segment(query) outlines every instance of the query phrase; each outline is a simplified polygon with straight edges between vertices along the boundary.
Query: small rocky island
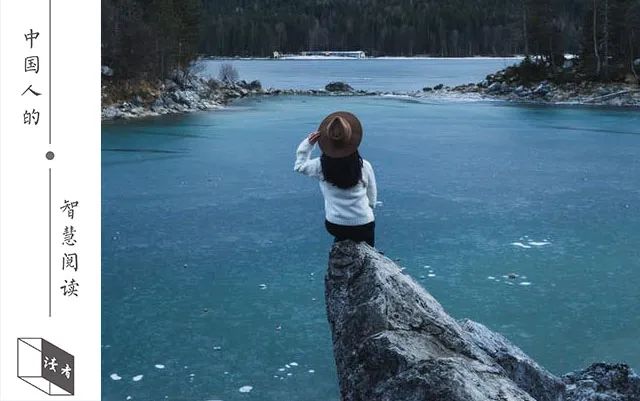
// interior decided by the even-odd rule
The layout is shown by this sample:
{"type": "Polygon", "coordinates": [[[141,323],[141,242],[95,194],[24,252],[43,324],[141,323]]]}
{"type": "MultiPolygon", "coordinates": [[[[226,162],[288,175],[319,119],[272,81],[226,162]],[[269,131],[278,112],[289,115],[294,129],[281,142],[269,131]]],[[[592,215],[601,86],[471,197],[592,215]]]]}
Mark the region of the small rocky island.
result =
{"type": "Polygon", "coordinates": [[[447,314],[441,305],[422,287],[400,269],[394,262],[366,244],[344,241],[335,243],[331,251],[325,281],[326,306],[331,330],[342,401],[636,401],[640,400],[640,378],[625,364],[595,363],[583,370],[557,377],[540,366],[506,338],[481,324],[470,320],[456,320],[447,314]]]}

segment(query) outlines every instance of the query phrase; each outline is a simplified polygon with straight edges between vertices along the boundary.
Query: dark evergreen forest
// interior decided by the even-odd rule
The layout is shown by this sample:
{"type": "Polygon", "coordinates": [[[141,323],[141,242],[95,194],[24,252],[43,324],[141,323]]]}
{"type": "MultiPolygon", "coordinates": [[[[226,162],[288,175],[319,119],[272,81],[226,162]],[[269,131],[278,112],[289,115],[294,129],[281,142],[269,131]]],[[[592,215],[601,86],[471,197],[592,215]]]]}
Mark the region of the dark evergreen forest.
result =
{"type": "Polygon", "coordinates": [[[640,58],[640,0],[304,0],[102,0],[102,47],[103,63],[114,68],[116,78],[163,78],[174,68],[184,67],[199,55],[216,56],[246,56],[269,57],[275,51],[290,53],[311,50],[364,50],[368,56],[406,56],[425,55],[449,57],[476,56],[538,55],[548,65],[562,65],[565,53],[579,54],[581,68],[593,79],[615,79],[625,73],[637,74],[634,60],[640,58]]]}

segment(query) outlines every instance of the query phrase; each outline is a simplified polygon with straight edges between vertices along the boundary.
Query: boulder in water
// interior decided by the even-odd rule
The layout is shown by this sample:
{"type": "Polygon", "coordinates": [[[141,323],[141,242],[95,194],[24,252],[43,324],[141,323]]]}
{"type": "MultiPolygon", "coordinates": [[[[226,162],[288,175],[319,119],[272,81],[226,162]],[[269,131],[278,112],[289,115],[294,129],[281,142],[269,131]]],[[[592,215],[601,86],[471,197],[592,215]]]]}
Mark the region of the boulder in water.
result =
{"type": "Polygon", "coordinates": [[[343,82],[339,82],[338,81],[334,82],[331,82],[325,86],[325,90],[329,92],[352,92],[353,88],[348,84],[343,82]]]}

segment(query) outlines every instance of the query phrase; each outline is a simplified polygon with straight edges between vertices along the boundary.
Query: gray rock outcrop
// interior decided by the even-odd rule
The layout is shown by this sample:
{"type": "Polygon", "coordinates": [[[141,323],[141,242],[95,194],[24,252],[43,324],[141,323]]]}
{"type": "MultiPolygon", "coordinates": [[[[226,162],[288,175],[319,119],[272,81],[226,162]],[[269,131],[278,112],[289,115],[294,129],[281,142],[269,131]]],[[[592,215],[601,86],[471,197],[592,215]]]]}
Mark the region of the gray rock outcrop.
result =
{"type": "Polygon", "coordinates": [[[636,375],[626,364],[620,364],[595,363],[581,371],[569,373],[562,377],[566,385],[566,400],[571,401],[640,401],[640,376],[636,375]]]}
{"type": "Polygon", "coordinates": [[[561,379],[545,370],[504,337],[473,321],[453,319],[431,295],[393,262],[365,243],[342,241],[333,245],[325,278],[325,292],[328,318],[331,330],[342,401],[486,401],[490,400],[513,401],[640,401],[640,379],[625,365],[593,365],[585,371],[566,375],[561,379]]]}
{"type": "Polygon", "coordinates": [[[325,86],[325,90],[329,92],[352,92],[353,88],[348,84],[343,82],[331,82],[325,86]]]}
{"type": "MultiPolygon", "coordinates": [[[[177,69],[171,72],[168,78],[161,82],[153,89],[157,92],[152,99],[143,100],[140,95],[135,95],[130,99],[109,104],[102,104],[102,119],[123,119],[176,113],[180,113],[220,108],[232,100],[252,95],[266,94],[260,82],[256,80],[249,82],[243,80],[231,83],[226,83],[213,79],[205,79],[190,71],[177,69]]],[[[104,65],[102,75],[106,75],[104,65]]]]}

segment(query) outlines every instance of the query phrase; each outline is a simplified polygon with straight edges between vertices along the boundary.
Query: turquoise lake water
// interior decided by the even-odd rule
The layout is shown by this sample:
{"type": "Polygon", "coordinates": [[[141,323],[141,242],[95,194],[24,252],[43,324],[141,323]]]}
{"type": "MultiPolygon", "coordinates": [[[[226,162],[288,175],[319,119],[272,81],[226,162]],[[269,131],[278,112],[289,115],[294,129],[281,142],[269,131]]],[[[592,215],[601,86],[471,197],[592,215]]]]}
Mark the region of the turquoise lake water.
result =
{"type": "Polygon", "coordinates": [[[260,80],[264,88],[297,89],[322,89],[331,81],[341,81],[349,83],[353,88],[374,91],[407,91],[420,90],[425,87],[441,84],[454,86],[465,83],[481,81],[488,74],[517,63],[520,58],[473,58],[453,59],[431,58],[378,58],[372,59],[320,60],[290,60],[286,59],[274,60],[206,60],[202,62],[202,75],[208,77],[217,77],[220,67],[224,63],[231,63],[239,73],[240,78],[248,81],[260,80]]]}
{"type": "Polygon", "coordinates": [[[225,110],[103,124],[102,155],[103,233],[103,399],[108,400],[259,400],[338,401],[338,387],[323,296],[323,279],[331,237],[324,231],[322,198],[316,181],[293,172],[294,151],[300,140],[328,113],[340,108],[355,112],[363,122],[365,133],[361,151],[375,168],[381,205],[376,211],[377,247],[406,267],[405,271],[423,284],[454,317],[474,319],[503,334],[556,375],[581,368],[595,361],[622,361],[640,370],[640,247],[640,116],[634,111],[596,108],[516,106],[495,102],[420,102],[397,98],[289,96],[241,100],[225,110]],[[511,272],[519,275],[517,279],[504,279],[511,272]]]}

